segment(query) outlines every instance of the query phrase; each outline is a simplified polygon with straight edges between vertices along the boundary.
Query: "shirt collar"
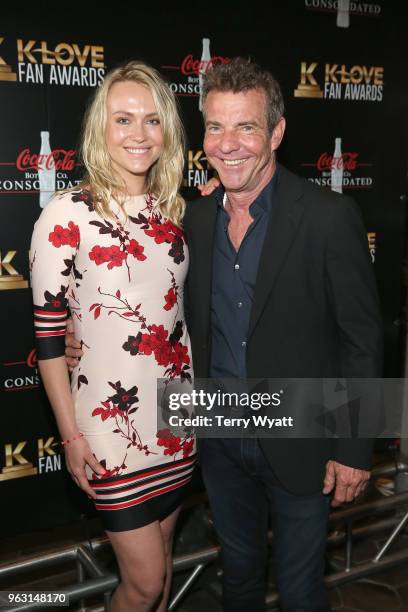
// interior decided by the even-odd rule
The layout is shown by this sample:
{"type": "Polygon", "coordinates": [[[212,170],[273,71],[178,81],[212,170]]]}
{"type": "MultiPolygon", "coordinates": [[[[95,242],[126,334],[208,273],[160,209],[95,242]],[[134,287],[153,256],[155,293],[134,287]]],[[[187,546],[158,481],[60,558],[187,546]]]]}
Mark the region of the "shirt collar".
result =
{"type": "MultiPolygon", "coordinates": [[[[274,175],[269,182],[259,194],[255,200],[250,204],[249,211],[253,218],[261,214],[269,212],[278,180],[279,170],[279,166],[277,165],[274,175]]],[[[224,201],[225,191],[224,187],[221,183],[215,191],[215,196],[218,207],[224,210],[224,201]]]]}

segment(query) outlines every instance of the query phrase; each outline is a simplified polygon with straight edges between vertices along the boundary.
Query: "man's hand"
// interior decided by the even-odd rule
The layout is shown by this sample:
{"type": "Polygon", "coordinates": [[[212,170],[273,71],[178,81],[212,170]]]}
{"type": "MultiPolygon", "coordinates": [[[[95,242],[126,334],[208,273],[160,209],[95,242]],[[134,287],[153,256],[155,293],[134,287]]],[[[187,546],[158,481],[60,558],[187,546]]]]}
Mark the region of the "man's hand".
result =
{"type": "Polygon", "coordinates": [[[70,372],[78,365],[79,361],[83,354],[83,352],[81,349],[81,343],[75,338],[74,333],[74,328],[72,318],[69,318],[67,322],[65,340],[65,355],[68,368],[70,372]]]}
{"type": "Polygon", "coordinates": [[[334,490],[334,494],[331,504],[334,508],[340,505],[344,502],[351,502],[364,490],[370,477],[370,472],[365,470],[358,469],[343,465],[335,461],[329,460],[326,466],[326,473],[324,483],[323,494],[330,494],[334,490]]]}

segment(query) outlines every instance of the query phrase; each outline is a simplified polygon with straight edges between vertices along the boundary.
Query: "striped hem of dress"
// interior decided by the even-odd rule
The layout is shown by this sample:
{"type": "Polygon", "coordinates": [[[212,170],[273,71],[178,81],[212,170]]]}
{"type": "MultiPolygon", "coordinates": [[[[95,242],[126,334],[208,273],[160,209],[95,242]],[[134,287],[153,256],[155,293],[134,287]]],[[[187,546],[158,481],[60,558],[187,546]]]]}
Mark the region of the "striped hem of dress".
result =
{"type": "Polygon", "coordinates": [[[88,480],[97,495],[95,502],[95,509],[109,511],[119,510],[142,504],[152,498],[168,493],[187,484],[191,479],[197,455],[193,456],[170,463],[163,464],[155,467],[130,473],[123,476],[104,479],[88,480]]]}

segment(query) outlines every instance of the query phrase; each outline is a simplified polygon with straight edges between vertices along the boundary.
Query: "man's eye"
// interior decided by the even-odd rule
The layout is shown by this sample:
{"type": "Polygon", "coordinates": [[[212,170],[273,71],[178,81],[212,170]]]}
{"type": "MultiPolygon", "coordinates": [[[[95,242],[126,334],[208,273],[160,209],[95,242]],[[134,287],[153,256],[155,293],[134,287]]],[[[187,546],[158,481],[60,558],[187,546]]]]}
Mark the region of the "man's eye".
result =
{"type": "Polygon", "coordinates": [[[207,126],[207,131],[213,133],[215,133],[219,131],[219,127],[217,126],[207,126]]]}
{"type": "Polygon", "coordinates": [[[254,128],[252,125],[244,125],[243,127],[242,125],[242,130],[245,132],[252,132],[254,128]]]}

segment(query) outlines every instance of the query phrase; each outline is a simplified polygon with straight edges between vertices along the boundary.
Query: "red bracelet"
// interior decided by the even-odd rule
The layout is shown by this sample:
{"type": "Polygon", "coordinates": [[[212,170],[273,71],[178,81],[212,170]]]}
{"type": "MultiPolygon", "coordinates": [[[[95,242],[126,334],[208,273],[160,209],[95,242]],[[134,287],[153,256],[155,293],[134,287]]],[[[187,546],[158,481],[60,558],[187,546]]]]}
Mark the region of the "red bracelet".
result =
{"type": "Polygon", "coordinates": [[[70,439],[68,439],[61,441],[61,445],[64,446],[70,443],[83,437],[85,433],[79,432],[80,433],[70,439]]]}

